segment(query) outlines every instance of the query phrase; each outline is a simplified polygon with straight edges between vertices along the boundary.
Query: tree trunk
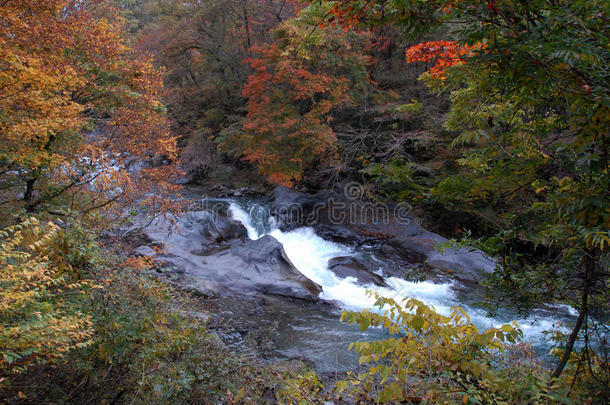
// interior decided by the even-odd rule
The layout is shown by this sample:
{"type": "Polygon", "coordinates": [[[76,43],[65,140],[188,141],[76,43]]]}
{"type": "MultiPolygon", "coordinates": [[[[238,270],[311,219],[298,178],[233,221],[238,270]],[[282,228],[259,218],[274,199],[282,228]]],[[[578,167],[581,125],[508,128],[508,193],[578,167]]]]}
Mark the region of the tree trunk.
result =
{"type": "Polygon", "coordinates": [[[594,252],[590,251],[587,251],[584,263],[585,270],[582,293],[581,306],[577,320],[573,328],[566,344],[565,350],[557,366],[550,376],[553,378],[558,378],[562,373],[569,359],[572,352],[579,333],[586,318],[588,311],[588,299],[595,262],[594,252]]]}
{"type": "Polygon", "coordinates": [[[244,0],[243,3],[243,16],[245,28],[245,33],[246,37],[245,40],[246,52],[249,56],[251,47],[252,47],[250,30],[249,17],[247,8],[247,4],[246,0],[244,0]]]}
{"type": "Polygon", "coordinates": [[[33,197],[34,185],[37,179],[37,177],[35,176],[31,176],[26,182],[26,188],[23,199],[25,201],[26,205],[26,211],[31,212],[33,208],[31,204],[32,198],[33,197]]]}

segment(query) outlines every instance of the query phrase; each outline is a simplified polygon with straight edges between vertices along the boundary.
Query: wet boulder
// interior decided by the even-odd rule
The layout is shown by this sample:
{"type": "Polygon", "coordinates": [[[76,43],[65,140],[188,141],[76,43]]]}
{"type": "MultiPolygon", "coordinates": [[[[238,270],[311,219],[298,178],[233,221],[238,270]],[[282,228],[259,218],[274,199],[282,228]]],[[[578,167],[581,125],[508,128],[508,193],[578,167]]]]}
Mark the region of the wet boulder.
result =
{"type": "Polygon", "coordinates": [[[135,255],[149,257],[153,257],[157,255],[157,253],[152,247],[144,245],[142,245],[133,250],[133,254],[135,255]]]}
{"type": "Polygon", "coordinates": [[[317,301],[322,288],[299,272],[289,260],[281,244],[270,235],[257,240],[244,240],[234,241],[225,249],[207,256],[195,255],[170,246],[164,260],[184,270],[190,287],[196,288],[204,292],[210,291],[214,293],[223,294],[230,292],[248,293],[260,293],[295,298],[310,301],[317,301]]]}
{"type": "Polygon", "coordinates": [[[481,281],[485,275],[493,273],[497,265],[496,261],[479,250],[471,248],[461,247],[434,251],[429,253],[425,262],[428,266],[453,273],[456,278],[467,283],[477,283],[481,281]]]}
{"type": "Polygon", "coordinates": [[[321,200],[315,196],[302,192],[297,191],[283,186],[277,186],[273,191],[273,201],[271,207],[271,213],[277,220],[279,228],[284,231],[291,230],[297,227],[306,225],[312,213],[321,200]]]}
{"type": "Polygon", "coordinates": [[[143,230],[147,237],[154,241],[179,248],[191,253],[198,253],[234,239],[247,237],[247,231],[244,226],[219,212],[205,211],[191,211],[178,215],[168,214],[164,217],[157,218],[143,230]]]}
{"type": "Polygon", "coordinates": [[[247,230],[242,224],[232,220],[225,216],[208,216],[207,220],[201,222],[200,234],[208,241],[218,243],[226,242],[233,239],[237,239],[247,237],[247,230]]]}
{"type": "Polygon", "coordinates": [[[315,301],[322,290],[320,286],[300,273],[291,262],[285,252],[281,243],[271,236],[267,235],[257,240],[242,240],[233,244],[230,249],[222,253],[215,258],[218,262],[223,262],[229,265],[232,261],[236,266],[232,270],[240,284],[249,285],[261,292],[268,294],[286,296],[315,301]]]}
{"type": "Polygon", "coordinates": [[[350,246],[357,246],[365,243],[374,241],[374,238],[359,233],[350,227],[339,224],[336,225],[328,223],[324,223],[324,218],[320,218],[313,226],[315,233],[324,239],[329,240],[350,246]]]}
{"type": "Polygon", "coordinates": [[[260,293],[289,297],[312,301],[316,301],[321,291],[321,287],[300,273],[289,260],[280,242],[268,235],[257,240],[246,239],[246,229],[240,224],[231,224],[206,212],[193,212],[180,216],[156,220],[144,232],[154,243],[166,245],[164,251],[155,258],[162,264],[162,268],[177,269],[174,273],[180,274],[187,287],[196,289],[206,294],[221,294],[235,292],[247,294],[260,293]],[[201,249],[211,244],[216,244],[217,248],[201,249]],[[179,230],[171,225],[175,222],[179,230]]]}
{"type": "Polygon", "coordinates": [[[357,279],[358,283],[365,285],[372,284],[386,287],[388,286],[380,275],[373,272],[363,264],[353,257],[345,256],[337,257],[330,259],[327,267],[341,278],[352,277],[357,279]]]}

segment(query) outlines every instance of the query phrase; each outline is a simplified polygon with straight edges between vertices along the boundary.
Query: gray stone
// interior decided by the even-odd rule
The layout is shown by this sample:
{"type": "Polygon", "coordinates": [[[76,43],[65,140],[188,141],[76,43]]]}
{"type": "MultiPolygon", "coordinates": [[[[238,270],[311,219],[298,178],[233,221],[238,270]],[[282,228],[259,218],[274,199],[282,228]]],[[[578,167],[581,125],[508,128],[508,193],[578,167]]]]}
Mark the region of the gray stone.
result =
{"type": "Polygon", "coordinates": [[[345,256],[340,257],[336,257],[329,260],[328,268],[341,278],[351,277],[356,278],[360,284],[374,284],[378,286],[383,286],[387,287],[387,285],[382,277],[369,270],[366,266],[353,257],[345,256]]]}
{"type": "Polygon", "coordinates": [[[289,260],[281,244],[274,237],[266,236],[258,240],[234,239],[227,241],[229,237],[245,236],[246,231],[241,224],[236,228],[222,220],[209,221],[210,212],[191,212],[178,216],[170,216],[155,220],[144,232],[153,242],[165,244],[164,254],[158,258],[164,262],[163,268],[171,266],[182,270],[192,287],[204,292],[222,293],[226,291],[237,291],[246,293],[257,292],[273,295],[284,296],[313,301],[317,300],[322,288],[300,273],[289,260]],[[214,252],[206,256],[202,254],[202,245],[218,243],[220,241],[225,242],[224,249],[209,249],[214,252]]]}
{"type": "Polygon", "coordinates": [[[149,246],[142,245],[142,246],[137,247],[133,252],[134,254],[142,256],[153,257],[157,255],[157,252],[149,246]]]}
{"type": "Polygon", "coordinates": [[[207,211],[192,211],[178,215],[168,214],[164,217],[157,218],[150,225],[144,229],[144,233],[151,239],[165,244],[178,246],[191,253],[197,253],[222,243],[235,239],[247,236],[247,230],[242,224],[232,220],[225,216],[207,211]]]}

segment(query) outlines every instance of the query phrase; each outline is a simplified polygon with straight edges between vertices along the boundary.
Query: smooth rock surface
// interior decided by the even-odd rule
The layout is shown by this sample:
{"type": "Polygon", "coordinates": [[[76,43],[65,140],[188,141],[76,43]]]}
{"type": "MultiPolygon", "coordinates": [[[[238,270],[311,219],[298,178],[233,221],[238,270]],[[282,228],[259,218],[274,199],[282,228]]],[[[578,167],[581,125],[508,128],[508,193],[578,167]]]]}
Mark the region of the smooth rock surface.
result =
{"type": "Polygon", "coordinates": [[[191,283],[191,286],[207,293],[222,293],[228,290],[244,292],[258,292],[313,301],[317,300],[322,288],[300,273],[289,260],[280,243],[271,236],[265,236],[257,240],[244,239],[247,229],[227,218],[213,216],[209,211],[184,213],[183,215],[157,219],[143,231],[153,242],[166,244],[164,252],[158,256],[163,268],[179,268],[185,277],[185,282],[191,283]],[[227,244],[221,249],[210,249],[214,252],[206,255],[202,247],[220,243],[227,244]],[[175,229],[174,223],[179,227],[175,229]]]}
{"type": "Polygon", "coordinates": [[[387,287],[387,285],[381,276],[371,271],[363,264],[355,258],[348,256],[343,256],[330,259],[328,263],[328,268],[341,278],[351,277],[356,278],[359,283],[364,285],[371,284],[387,287]]]}
{"type": "Polygon", "coordinates": [[[243,225],[223,215],[209,211],[192,211],[177,215],[168,214],[164,217],[157,218],[150,225],[144,229],[144,233],[151,239],[159,243],[163,243],[169,246],[173,245],[192,253],[198,253],[213,246],[238,238],[242,238],[247,236],[247,230],[243,225]]]}
{"type": "Polygon", "coordinates": [[[142,256],[153,257],[157,255],[157,253],[152,247],[144,245],[137,247],[133,252],[134,254],[142,256]]]}

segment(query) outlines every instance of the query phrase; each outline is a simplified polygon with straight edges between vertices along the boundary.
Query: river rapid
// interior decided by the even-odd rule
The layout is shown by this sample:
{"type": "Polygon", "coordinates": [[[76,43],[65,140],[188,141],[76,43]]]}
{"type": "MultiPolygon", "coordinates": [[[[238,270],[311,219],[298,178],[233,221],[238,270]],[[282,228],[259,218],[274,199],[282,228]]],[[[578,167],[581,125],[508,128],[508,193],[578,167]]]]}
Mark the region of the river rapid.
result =
{"type": "MultiPolygon", "coordinates": [[[[255,240],[269,234],[280,242],[290,260],[301,273],[322,287],[321,299],[333,302],[335,306],[289,304],[283,303],[252,311],[247,318],[261,327],[269,329],[269,350],[272,356],[280,359],[297,358],[309,361],[320,372],[343,371],[357,366],[356,357],[345,350],[351,341],[376,339],[386,337],[384,331],[372,329],[362,333],[358,328],[340,323],[338,318],[341,310],[351,310],[374,309],[375,298],[368,293],[373,291],[382,295],[398,299],[409,297],[415,298],[431,306],[439,313],[448,315],[453,306],[461,306],[466,310],[474,324],[482,330],[515,320],[524,333],[523,340],[531,344],[541,357],[545,357],[550,347],[544,332],[561,325],[573,316],[573,309],[566,307],[549,307],[537,309],[526,320],[507,310],[500,310],[491,318],[486,310],[477,306],[478,294],[469,294],[454,281],[412,281],[384,274],[382,258],[376,258],[374,251],[365,246],[356,248],[323,239],[310,227],[301,227],[285,232],[279,229],[274,218],[269,216],[268,211],[260,201],[238,198],[230,200],[229,212],[232,218],[245,226],[250,239],[255,240]],[[340,256],[350,256],[366,262],[379,262],[378,274],[383,276],[388,286],[360,285],[354,277],[341,278],[328,269],[328,260],[340,256]]],[[[234,308],[233,313],[240,311],[234,308]]]]}
{"type": "MultiPolygon", "coordinates": [[[[149,244],[138,247],[134,253],[153,256],[159,265],[157,269],[185,288],[200,292],[210,305],[208,326],[235,350],[274,362],[297,359],[305,362],[322,374],[340,373],[358,368],[357,354],[347,349],[351,342],[387,338],[387,333],[382,328],[371,328],[363,333],[358,327],[339,322],[341,311],[375,310],[373,293],[399,300],[409,297],[422,301],[444,315],[450,314],[452,307],[459,306],[465,309],[474,324],[481,330],[516,321],[523,332],[523,341],[530,343],[541,358],[546,359],[551,346],[544,331],[559,328],[574,319],[574,310],[566,306],[546,305],[534,310],[525,318],[507,309],[496,310],[492,316],[479,304],[483,297],[483,289],[477,281],[485,277],[485,272],[481,272],[468,264],[484,263],[479,254],[468,249],[439,256],[434,249],[427,251],[428,256],[441,266],[452,261],[461,265],[456,271],[468,279],[460,278],[450,272],[429,272],[431,266],[409,260],[408,256],[390,256],[385,249],[388,239],[382,240],[376,236],[363,240],[353,235],[344,243],[333,236],[333,230],[346,231],[325,223],[326,229],[318,226],[281,226],[283,219],[270,214],[280,198],[235,196],[223,198],[207,198],[202,191],[190,187],[182,195],[192,206],[188,212],[154,220],[142,218],[144,232],[149,244]],[[358,264],[365,268],[353,277],[340,272],[332,265],[338,260],[343,264],[358,264]],[[165,246],[163,254],[158,254],[150,245],[165,246]]],[[[424,237],[435,242],[443,238],[418,226],[399,228],[400,242],[417,244],[424,237]]]]}

